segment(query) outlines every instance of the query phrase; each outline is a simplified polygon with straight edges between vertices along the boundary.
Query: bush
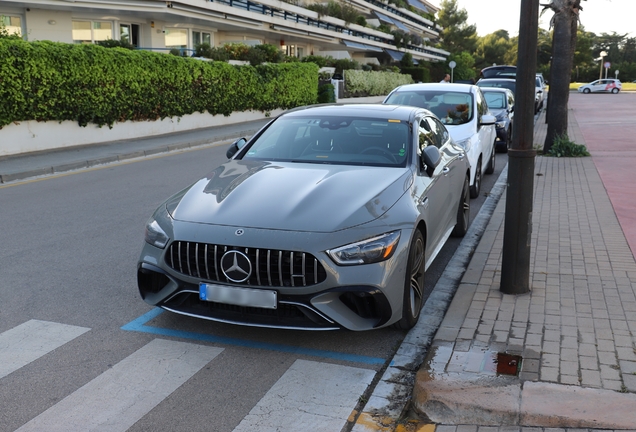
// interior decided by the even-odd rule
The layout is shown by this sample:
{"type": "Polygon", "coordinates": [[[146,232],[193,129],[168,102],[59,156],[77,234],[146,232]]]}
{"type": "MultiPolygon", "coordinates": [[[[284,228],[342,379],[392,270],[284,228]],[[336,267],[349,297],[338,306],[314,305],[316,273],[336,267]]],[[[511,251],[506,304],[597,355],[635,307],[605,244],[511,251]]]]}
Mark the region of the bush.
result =
{"type": "Polygon", "coordinates": [[[414,82],[420,82],[425,83],[431,81],[430,76],[430,72],[427,68],[419,67],[406,67],[401,70],[403,74],[410,74],[414,82]]]}
{"type": "Polygon", "coordinates": [[[222,62],[209,62],[141,50],[108,49],[97,45],[69,44],[46,41],[27,42],[20,39],[0,38],[0,100],[12,102],[0,105],[0,128],[10,123],[29,120],[46,121],[74,120],[81,126],[91,123],[101,126],[129,120],[143,121],[182,116],[198,112],[228,115],[236,111],[284,109],[315,103],[317,99],[317,66],[313,64],[294,63],[251,66],[235,66],[222,62]]]}
{"type": "Polygon", "coordinates": [[[345,94],[355,97],[360,96],[374,96],[387,95],[391,90],[401,85],[414,82],[411,76],[393,72],[387,72],[352,70],[347,70],[344,75],[345,81],[345,94]]]}
{"type": "Polygon", "coordinates": [[[332,103],[336,102],[335,93],[335,88],[333,84],[328,83],[319,85],[318,90],[318,96],[317,103],[332,103]]]}
{"type": "Polygon", "coordinates": [[[591,156],[584,145],[577,144],[572,141],[568,138],[567,134],[555,137],[553,144],[546,156],[563,157],[578,157],[591,156]]]}
{"type": "Polygon", "coordinates": [[[122,39],[118,41],[118,40],[109,39],[102,41],[98,41],[97,44],[106,48],[114,48],[119,47],[132,50],[136,48],[132,44],[126,40],[122,38],[122,39]]]}

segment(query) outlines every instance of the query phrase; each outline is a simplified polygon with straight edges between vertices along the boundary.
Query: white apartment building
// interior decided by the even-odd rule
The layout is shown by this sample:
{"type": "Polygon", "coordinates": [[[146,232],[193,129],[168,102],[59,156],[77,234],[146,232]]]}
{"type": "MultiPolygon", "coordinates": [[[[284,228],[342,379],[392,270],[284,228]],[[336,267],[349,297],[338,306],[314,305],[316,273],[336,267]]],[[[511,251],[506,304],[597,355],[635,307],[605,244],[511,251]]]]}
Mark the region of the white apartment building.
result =
{"type": "MultiPolygon", "coordinates": [[[[94,43],[101,40],[124,38],[139,49],[167,52],[174,47],[191,53],[197,44],[205,42],[216,48],[230,42],[254,45],[267,43],[279,46],[289,55],[303,58],[309,54],[353,59],[363,63],[386,63],[392,60],[399,60],[408,51],[416,62],[432,62],[445,61],[449,52],[427,45],[439,37],[440,28],[431,21],[405,8],[399,8],[382,0],[340,0],[355,8],[367,21],[366,27],[317,13],[303,7],[315,0],[221,0],[1,0],[0,5],[0,18],[8,31],[18,33],[28,40],[47,40],[70,43],[94,43]],[[418,36],[422,44],[397,48],[393,35],[376,29],[381,24],[418,36]]],[[[409,6],[433,15],[440,9],[426,0],[408,0],[409,6]]]]}

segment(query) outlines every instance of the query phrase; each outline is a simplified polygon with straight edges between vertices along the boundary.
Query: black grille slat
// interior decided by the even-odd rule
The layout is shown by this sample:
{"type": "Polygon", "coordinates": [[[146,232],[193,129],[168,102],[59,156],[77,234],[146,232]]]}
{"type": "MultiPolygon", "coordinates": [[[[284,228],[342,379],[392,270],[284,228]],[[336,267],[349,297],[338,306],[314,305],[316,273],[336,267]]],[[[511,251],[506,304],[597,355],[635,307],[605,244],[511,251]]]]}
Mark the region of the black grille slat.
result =
{"type": "Polygon", "coordinates": [[[245,253],[252,264],[252,273],[249,279],[238,285],[281,287],[290,287],[311,286],[323,282],[326,278],[325,270],[318,260],[313,256],[304,252],[267,249],[243,248],[221,245],[175,241],[169,246],[165,260],[166,264],[175,271],[193,277],[221,283],[231,283],[223,274],[220,268],[222,255],[229,250],[238,250],[245,253]]]}

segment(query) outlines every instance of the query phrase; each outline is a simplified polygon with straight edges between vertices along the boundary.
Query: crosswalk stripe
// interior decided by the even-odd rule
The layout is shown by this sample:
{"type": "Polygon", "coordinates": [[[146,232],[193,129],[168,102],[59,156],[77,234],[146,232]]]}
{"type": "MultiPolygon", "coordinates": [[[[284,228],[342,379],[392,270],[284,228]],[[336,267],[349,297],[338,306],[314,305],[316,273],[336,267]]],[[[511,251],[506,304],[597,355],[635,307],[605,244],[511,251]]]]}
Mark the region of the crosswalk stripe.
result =
{"type": "Polygon", "coordinates": [[[17,430],[21,432],[31,431],[64,432],[100,430],[106,430],[110,432],[125,431],[218,355],[224,349],[182,342],[155,339],[82,387],[17,430]]]}
{"type": "Polygon", "coordinates": [[[233,431],[236,432],[263,432],[287,430],[294,431],[331,432],[341,430],[351,414],[359,399],[373,379],[376,371],[339,365],[302,360],[297,360],[291,366],[233,431]]]}
{"type": "Polygon", "coordinates": [[[37,320],[30,320],[0,334],[0,378],[4,377],[74,339],[91,329],[88,328],[37,320]]]}

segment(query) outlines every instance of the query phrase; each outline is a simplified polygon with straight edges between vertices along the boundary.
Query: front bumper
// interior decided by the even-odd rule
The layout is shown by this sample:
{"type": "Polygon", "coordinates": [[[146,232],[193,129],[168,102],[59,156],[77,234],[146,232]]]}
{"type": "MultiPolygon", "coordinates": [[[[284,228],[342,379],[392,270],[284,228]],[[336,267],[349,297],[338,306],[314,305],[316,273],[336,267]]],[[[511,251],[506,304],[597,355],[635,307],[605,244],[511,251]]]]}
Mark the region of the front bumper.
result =
{"type": "MultiPolygon", "coordinates": [[[[262,277],[258,283],[251,280],[238,284],[212,276],[215,271],[189,271],[183,262],[180,268],[169,262],[169,248],[160,249],[145,243],[138,265],[138,286],[141,297],[148,303],[176,313],[220,322],[261,327],[312,330],[329,330],[343,328],[353,330],[366,330],[387,326],[400,319],[402,312],[404,285],[410,233],[407,229],[402,235],[395,254],[389,259],[380,263],[350,266],[338,266],[322,251],[346,242],[342,233],[337,238],[334,234],[304,233],[303,246],[314,245],[308,253],[315,257],[324,271],[316,280],[309,278],[262,277]],[[240,288],[274,290],[277,295],[276,309],[271,309],[206,301],[199,298],[199,283],[207,283],[240,288]],[[320,244],[331,246],[320,248],[320,244]]],[[[289,241],[280,232],[268,233],[263,230],[246,230],[249,234],[240,239],[243,243],[229,248],[254,248],[254,244],[250,244],[250,238],[272,237],[272,242],[265,241],[260,244],[284,244],[289,249],[289,241]],[[278,241],[273,240],[278,235],[278,241]]],[[[299,233],[290,233],[289,236],[298,237],[299,233]]]]}

